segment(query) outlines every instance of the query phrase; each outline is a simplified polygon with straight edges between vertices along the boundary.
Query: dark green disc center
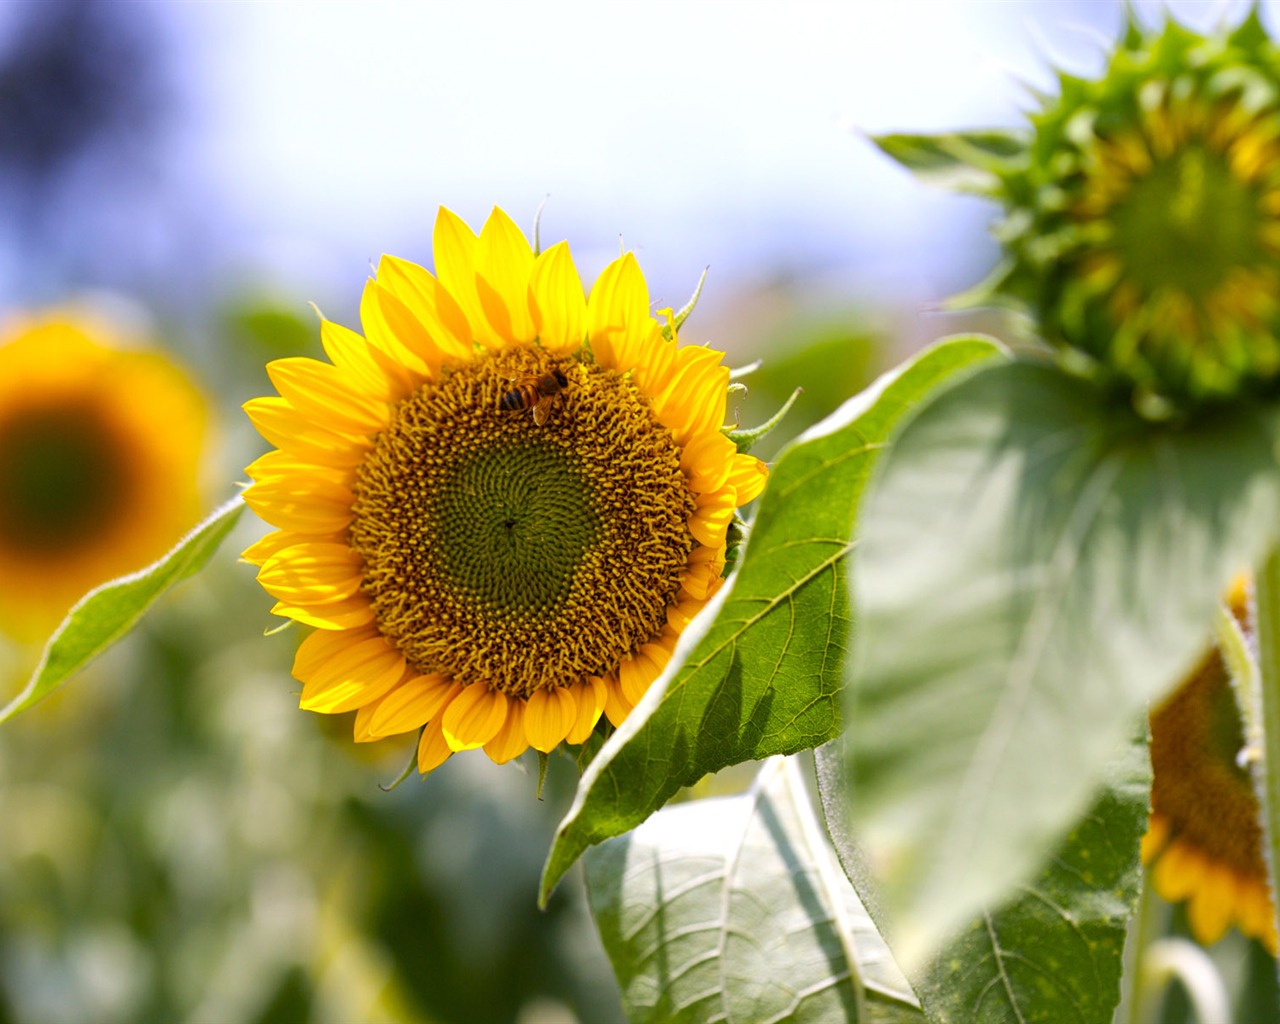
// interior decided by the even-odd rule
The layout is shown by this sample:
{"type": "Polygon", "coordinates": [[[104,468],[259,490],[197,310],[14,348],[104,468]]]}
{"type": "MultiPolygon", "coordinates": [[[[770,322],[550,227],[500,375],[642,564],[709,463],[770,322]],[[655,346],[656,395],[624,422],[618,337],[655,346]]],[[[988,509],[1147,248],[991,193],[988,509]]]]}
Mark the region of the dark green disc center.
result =
{"type": "Polygon", "coordinates": [[[0,541],[21,548],[59,552],[95,537],[118,511],[124,494],[125,482],[115,440],[94,415],[72,408],[60,407],[19,412],[0,425],[0,541]]]}
{"type": "Polygon", "coordinates": [[[513,448],[509,442],[470,454],[451,469],[437,500],[436,515],[441,569],[474,601],[494,611],[513,614],[548,613],[564,605],[582,561],[599,536],[599,520],[593,509],[588,482],[566,453],[551,444],[526,443],[513,448]]]}
{"type": "Polygon", "coordinates": [[[1118,204],[1113,214],[1116,226],[1115,241],[1129,275],[1149,293],[1162,289],[1175,289],[1198,301],[1204,299],[1234,268],[1256,266],[1265,259],[1257,234],[1260,213],[1256,191],[1235,176],[1222,157],[1199,147],[1189,147],[1155,166],[1148,175],[1135,182],[1128,196],[1118,204]]]}

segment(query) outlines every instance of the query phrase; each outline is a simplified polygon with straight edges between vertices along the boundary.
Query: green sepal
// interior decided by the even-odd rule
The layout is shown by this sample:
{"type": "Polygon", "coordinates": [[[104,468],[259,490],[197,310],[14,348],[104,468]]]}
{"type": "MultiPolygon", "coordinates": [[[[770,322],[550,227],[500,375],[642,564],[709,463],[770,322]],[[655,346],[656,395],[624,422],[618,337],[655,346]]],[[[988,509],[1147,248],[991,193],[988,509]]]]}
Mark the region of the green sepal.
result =
{"type": "Polygon", "coordinates": [[[1029,136],[1025,133],[1008,130],[992,129],[934,135],[896,134],[872,136],[871,141],[887,155],[908,169],[924,182],[953,191],[986,195],[998,195],[1003,173],[1021,163],[1029,150],[1029,136]]]}
{"type": "Polygon", "coordinates": [[[723,433],[735,444],[739,453],[747,453],[758,442],[774,430],[779,424],[792,407],[802,392],[803,388],[796,388],[787,400],[774,416],[764,423],[753,428],[724,429],[723,433]]]}
{"type": "Polygon", "coordinates": [[[662,327],[662,334],[667,341],[675,340],[675,335],[694,310],[700,298],[709,271],[709,267],[703,270],[693,294],[684,306],[672,316],[670,322],[662,327]]]}
{"type": "MultiPolygon", "coordinates": [[[[415,743],[405,766],[399,775],[390,783],[386,785],[379,783],[379,788],[386,793],[390,793],[401,785],[412,773],[417,763],[417,756],[418,744],[415,743]]],[[[419,739],[424,730],[425,728],[419,730],[419,739]]]]}

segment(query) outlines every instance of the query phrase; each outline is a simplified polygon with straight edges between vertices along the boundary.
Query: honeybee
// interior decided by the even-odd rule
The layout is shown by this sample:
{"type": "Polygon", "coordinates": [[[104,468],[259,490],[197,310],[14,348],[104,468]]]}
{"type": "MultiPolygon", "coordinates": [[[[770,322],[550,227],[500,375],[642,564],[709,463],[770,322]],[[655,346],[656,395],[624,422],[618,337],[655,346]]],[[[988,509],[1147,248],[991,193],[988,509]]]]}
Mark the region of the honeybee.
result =
{"type": "Polygon", "coordinates": [[[513,388],[500,396],[498,408],[505,411],[520,411],[532,408],[535,426],[545,425],[555,398],[571,383],[560,367],[552,367],[549,371],[541,374],[531,374],[512,379],[513,388]]]}

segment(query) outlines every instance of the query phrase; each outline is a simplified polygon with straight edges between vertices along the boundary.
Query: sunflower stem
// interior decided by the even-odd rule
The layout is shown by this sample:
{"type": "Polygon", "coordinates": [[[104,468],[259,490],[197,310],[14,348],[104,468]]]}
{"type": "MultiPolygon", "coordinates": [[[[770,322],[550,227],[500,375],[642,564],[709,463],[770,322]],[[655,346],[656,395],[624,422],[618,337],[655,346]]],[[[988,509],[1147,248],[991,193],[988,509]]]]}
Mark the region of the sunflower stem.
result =
{"type": "Polygon", "coordinates": [[[1258,672],[1248,700],[1245,715],[1247,743],[1254,744],[1256,723],[1261,725],[1261,746],[1253,751],[1251,767],[1262,811],[1265,855],[1274,921],[1277,907],[1277,872],[1280,868],[1280,547],[1272,550],[1259,573],[1256,582],[1256,611],[1258,642],[1258,672]]]}

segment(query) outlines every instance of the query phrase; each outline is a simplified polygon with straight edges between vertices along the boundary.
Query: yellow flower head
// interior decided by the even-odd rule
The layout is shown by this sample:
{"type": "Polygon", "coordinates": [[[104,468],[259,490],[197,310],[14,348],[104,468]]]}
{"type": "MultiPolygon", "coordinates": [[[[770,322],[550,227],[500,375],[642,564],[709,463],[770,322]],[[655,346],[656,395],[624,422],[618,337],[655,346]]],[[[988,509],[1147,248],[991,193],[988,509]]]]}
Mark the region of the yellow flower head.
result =
{"type": "MultiPolygon", "coordinates": [[[[1247,769],[1237,760],[1245,742],[1229,675],[1221,654],[1215,649],[1204,659],[1190,678],[1151,714],[1152,815],[1142,848],[1143,862],[1151,865],[1153,886],[1160,895],[1171,902],[1187,901],[1188,923],[1196,939],[1206,945],[1217,941],[1233,923],[1276,955],[1276,934],[1262,849],[1259,807],[1247,769]]],[[[1242,618],[1245,610],[1241,591],[1236,611],[1242,618]]]]}
{"type": "Polygon", "coordinates": [[[674,329],[651,316],[645,279],[631,253],[606,266],[586,300],[566,242],[536,254],[507,215],[496,208],[477,237],[454,213],[441,209],[434,232],[436,275],[403,260],[384,256],[363,294],[361,335],[325,320],[320,335],[330,363],[296,357],[267,366],[280,395],[246,402],[246,413],[276,448],[250,466],[249,505],[277,529],[245,553],[280,614],[316,629],[301,643],[294,665],[305,709],[328,713],[355,711],[358,742],[420,729],[419,770],[430,771],[455,752],[482,747],[495,762],[586,740],[601,716],[620,724],[664,667],[683,628],[719,587],[733,511],[759,494],[767,473],[761,461],[739,453],[723,433],[728,379],[720,351],[678,345],[674,329]]]}
{"type": "Polygon", "coordinates": [[[16,324],[0,334],[0,629],[26,641],[46,635],[78,598],[98,583],[142,567],[162,554],[199,518],[198,470],[206,423],[206,401],[181,371],[161,354],[120,349],[101,326],[61,314],[48,314],[16,324]]]}

